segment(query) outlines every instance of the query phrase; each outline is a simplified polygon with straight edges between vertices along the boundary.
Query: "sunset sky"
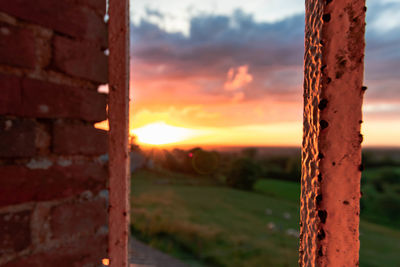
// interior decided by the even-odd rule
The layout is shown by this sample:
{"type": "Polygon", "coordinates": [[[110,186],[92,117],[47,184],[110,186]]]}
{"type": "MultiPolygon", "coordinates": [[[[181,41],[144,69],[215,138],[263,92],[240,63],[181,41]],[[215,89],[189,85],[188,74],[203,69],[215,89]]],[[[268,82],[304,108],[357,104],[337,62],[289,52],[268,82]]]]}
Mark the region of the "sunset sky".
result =
{"type": "MultiPolygon", "coordinates": [[[[304,36],[304,1],[294,0],[253,0],[249,1],[229,0],[171,0],[167,1],[153,0],[134,0],[131,5],[131,47],[132,59],[131,90],[131,127],[141,143],[159,144],[168,143],[178,144],[249,145],[301,145],[302,135],[302,99],[304,36]]],[[[369,0],[367,16],[367,39],[365,83],[368,87],[364,104],[364,122],[365,145],[391,145],[400,146],[400,18],[400,0],[369,0]]]]}

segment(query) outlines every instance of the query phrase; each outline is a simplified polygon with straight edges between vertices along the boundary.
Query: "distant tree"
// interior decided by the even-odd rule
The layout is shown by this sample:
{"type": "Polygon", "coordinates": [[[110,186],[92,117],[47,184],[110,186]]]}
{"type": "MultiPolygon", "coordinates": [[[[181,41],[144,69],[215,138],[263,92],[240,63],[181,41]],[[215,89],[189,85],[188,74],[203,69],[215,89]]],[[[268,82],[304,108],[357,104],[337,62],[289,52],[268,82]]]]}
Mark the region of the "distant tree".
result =
{"type": "Polygon", "coordinates": [[[164,160],[162,166],[166,169],[172,171],[180,171],[180,165],[178,161],[174,155],[167,150],[164,150],[164,160]]]}
{"type": "Polygon", "coordinates": [[[250,158],[242,157],[244,158],[239,158],[233,161],[231,168],[227,176],[227,185],[238,189],[247,190],[252,190],[254,184],[258,178],[260,171],[260,166],[256,163],[250,158]]]}
{"type": "Polygon", "coordinates": [[[136,151],[140,150],[140,148],[138,144],[137,143],[137,136],[132,134],[132,135],[129,136],[129,150],[132,151],[136,151]]]}
{"type": "Polygon", "coordinates": [[[378,197],[377,202],[379,208],[380,206],[380,208],[377,212],[383,213],[383,215],[394,221],[400,220],[400,196],[399,196],[395,194],[382,194],[378,197]]]}
{"type": "Polygon", "coordinates": [[[249,158],[254,159],[256,158],[258,153],[258,149],[257,148],[249,147],[250,148],[246,148],[241,151],[242,155],[245,157],[249,158]]]}
{"type": "Polygon", "coordinates": [[[383,193],[385,190],[385,188],[389,188],[396,184],[400,184],[400,175],[396,172],[394,170],[388,169],[384,169],[386,170],[381,171],[377,176],[372,178],[370,182],[374,187],[376,191],[383,193]]]}
{"type": "Polygon", "coordinates": [[[382,182],[390,185],[395,184],[400,184],[400,174],[396,172],[392,169],[388,170],[385,170],[380,173],[379,177],[382,182]]]}
{"type": "Polygon", "coordinates": [[[289,176],[289,180],[298,181],[300,181],[301,177],[301,161],[300,157],[296,157],[292,156],[294,157],[290,157],[287,162],[286,170],[289,176]]]}
{"type": "Polygon", "coordinates": [[[279,179],[291,181],[298,182],[300,181],[301,173],[301,159],[299,155],[288,156],[282,155],[277,156],[265,156],[259,160],[258,160],[262,170],[261,176],[265,178],[279,179]]]}
{"type": "Polygon", "coordinates": [[[188,152],[188,157],[190,160],[191,166],[195,173],[203,175],[208,174],[213,174],[217,169],[219,165],[219,156],[217,152],[213,151],[207,151],[203,150],[200,148],[196,148],[191,150],[188,152]]]}

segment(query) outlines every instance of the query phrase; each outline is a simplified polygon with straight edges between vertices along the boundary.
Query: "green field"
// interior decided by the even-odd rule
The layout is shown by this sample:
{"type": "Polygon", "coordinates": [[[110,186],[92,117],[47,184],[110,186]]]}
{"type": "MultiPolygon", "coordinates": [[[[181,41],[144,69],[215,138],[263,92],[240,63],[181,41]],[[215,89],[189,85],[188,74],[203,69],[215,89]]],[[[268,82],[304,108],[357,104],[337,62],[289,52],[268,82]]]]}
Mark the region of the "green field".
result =
{"type": "MultiPolygon", "coordinates": [[[[143,171],[139,171],[132,178],[132,231],[135,236],[153,246],[187,262],[191,266],[297,266],[298,234],[298,218],[299,210],[298,199],[299,189],[297,183],[269,180],[260,180],[255,187],[255,192],[246,192],[219,186],[211,186],[207,181],[199,182],[195,187],[192,178],[143,171]]],[[[360,230],[361,238],[360,266],[380,266],[391,267],[400,266],[400,232],[389,228],[362,221],[360,230]]]]}

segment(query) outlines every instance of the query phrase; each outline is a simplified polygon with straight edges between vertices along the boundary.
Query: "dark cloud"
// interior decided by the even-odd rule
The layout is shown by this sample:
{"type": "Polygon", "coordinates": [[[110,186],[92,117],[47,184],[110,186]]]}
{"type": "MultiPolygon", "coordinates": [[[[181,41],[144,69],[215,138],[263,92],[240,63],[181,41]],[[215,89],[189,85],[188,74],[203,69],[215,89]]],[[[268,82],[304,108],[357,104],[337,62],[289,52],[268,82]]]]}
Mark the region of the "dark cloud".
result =
{"type": "Polygon", "coordinates": [[[274,23],[257,23],[252,16],[237,9],[231,16],[202,15],[191,18],[189,35],[185,36],[181,33],[173,33],[167,32],[149,21],[143,20],[137,25],[132,25],[132,42],[133,64],[139,67],[134,70],[138,79],[143,75],[153,75],[149,73],[140,73],[140,64],[151,64],[155,66],[163,66],[163,71],[157,73],[158,78],[179,79],[191,77],[207,77],[211,82],[207,85],[204,79],[198,82],[203,84],[206,93],[215,94],[226,94],[223,87],[229,69],[249,64],[249,71],[254,77],[250,90],[245,91],[246,99],[263,96],[266,92],[279,95],[283,93],[292,92],[296,87],[297,95],[301,95],[301,73],[303,56],[304,16],[299,15],[274,23]],[[280,69],[289,76],[285,78],[288,84],[283,81],[279,84],[268,83],[268,76],[275,81],[280,69]],[[293,78],[297,79],[295,84],[292,82],[293,78]]]}
{"type": "MultiPolygon", "coordinates": [[[[139,79],[159,79],[184,79],[202,77],[194,80],[205,93],[212,95],[219,94],[229,94],[223,88],[227,73],[230,68],[245,65],[249,65],[249,72],[254,78],[252,83],[244,91],[246,100],[258,99],[264,97],[273,97],[281,99],[297,101],[302,94],[302,73],[304,46],[304,14],[295,15],[274,23],[258,22],[249,14],[237,9],[231,16],[219,15],[199,15],[190,19],[190,30],[188,36],[178,33],[167,32],[156,25],[144,19],[137,25],[133,24],[131,29],[134,76],[139,79]],[[141,65],[154,66],[154,68],[142,68],[141,65]]],[[[385,31],[376,26],[383,12],[395,9],[400,10],[400,3],[383,4],[378,2],[373,2],[368,7],[368,25],[366,38],[367,42],[366,55],[366,82],[369,87],[367,98],[376,99],[400,99],[400,92],[397,88],[400,81],[400,24],[385,31]]],[[[162,18],[163,14],[155,10],[147,10],[148,15],[162,18]]]]}
{"type": "MultiPolygon", "coordinates": [[[[367,12],[366,42],[365,65],[365,82],[368,87],[366,94],[366,102],[378,102],[376,101],[387,102],[400,101],[400,92],[399,88],[400,82],[400,23],[395,24],[390,27],[384,23],[386,18],[390,12],[400,12],[400,3],[383,3],[375,1],[370,3],[367,12]]],[[[389,116],[389,113],[398,116],[398,112],[387,111],[383,115],[381,111],[377,110],[368,113],[375,113],[379,115],[389,116]]],[[[391,18],[389,21],[393,22],[396,18],[391,18]]]]}

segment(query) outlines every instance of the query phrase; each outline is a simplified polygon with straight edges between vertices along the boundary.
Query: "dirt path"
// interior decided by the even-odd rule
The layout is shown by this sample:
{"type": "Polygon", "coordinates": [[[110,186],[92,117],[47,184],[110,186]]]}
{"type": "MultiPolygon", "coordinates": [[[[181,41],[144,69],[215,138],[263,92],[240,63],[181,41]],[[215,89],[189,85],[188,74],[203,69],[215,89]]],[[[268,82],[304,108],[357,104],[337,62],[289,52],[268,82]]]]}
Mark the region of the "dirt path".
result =
{"type": "Polygon", "coordinates": [[[180,261],[162,252],[150,247],[147,245],[137,240],[132,237],[130,241],[130,267],[188,267],[187,265],[180,261]]]}

